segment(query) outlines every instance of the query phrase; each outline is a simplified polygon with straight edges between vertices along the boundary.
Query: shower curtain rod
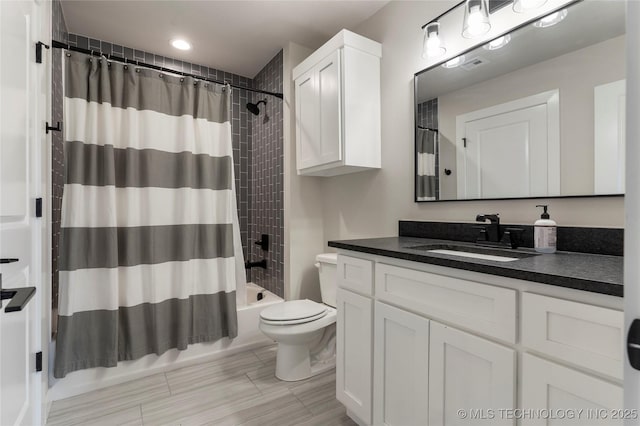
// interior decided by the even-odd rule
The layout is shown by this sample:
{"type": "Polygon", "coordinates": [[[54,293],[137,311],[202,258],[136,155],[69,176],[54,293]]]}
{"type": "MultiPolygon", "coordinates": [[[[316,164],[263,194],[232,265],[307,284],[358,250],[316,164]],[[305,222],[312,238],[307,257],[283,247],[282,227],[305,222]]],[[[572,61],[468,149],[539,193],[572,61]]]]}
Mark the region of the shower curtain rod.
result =
{"type": "Polygon", "coordinates": [[[257,89],[250,88],[216,80],[206,78],[198,75],[170,69],[136,60],[132,60],[125,58],[103,53],[99,50],[94,50],[81,48],[58,41],[52,39],[52,48],[59,48],[68,50],[100,57],[105,56],[107,59],[152,69],[168,73],[178,74],[182,76],[196,78],[196,79],[223,85],[228,85],[234,88],[241,89],[257,93],[274,96],[280,99],[283,99],[283,94],[257,89]]]}

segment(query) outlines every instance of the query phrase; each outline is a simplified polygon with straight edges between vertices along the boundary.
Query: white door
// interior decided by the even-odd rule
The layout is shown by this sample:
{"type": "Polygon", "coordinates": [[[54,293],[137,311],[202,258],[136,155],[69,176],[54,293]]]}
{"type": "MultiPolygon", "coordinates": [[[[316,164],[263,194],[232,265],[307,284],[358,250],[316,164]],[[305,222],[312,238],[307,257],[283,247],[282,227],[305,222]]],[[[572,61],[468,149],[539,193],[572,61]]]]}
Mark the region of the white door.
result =
{"type": "Polygon", "coordinates": [[[557,139],[556,111],[558,94],[554,91],[487,108],[457,117],[457,140],[458,198],[503,198],[559,195],[559,147],[557,139]]]}
{"type": "Polygon", "coordinates": [[[40,64],[35,64],[35,46],[37,41],[49,42],[44,30],[48,27],[49,3],[32,0],[19,1],[0,1],[0,257],[5,259],[0,265],[3,294],[2,307],[0,311],[0,425],[41,424],[41,373],[35,373],[35,353],[41,349],[42,343],[40,291],[42,287],[43,220],[35,217],[35,199],[42,196],[42,145],[46,141],[43,114],[46,110],[49,68],[47,60],[40,64]],[[36,296],[28,297],[36,289],[36,296]]]}
{"type": "Polygon", "coordinates": [[[376,301],[375,307],[374,394],[374,425],[427,425],[428,419],[429,320],[414,314],[390,306],[376,301]]]}
{"type": "MultiPolygon", "coordinates": [[[[532,410],[547,410],[551,413],[560,413],[566,409],[575,410],[576,416],[572,419],[562,419],[550,420],[544,424],[579,425],[621,425],[623,421],[616,417],[616,410],[621,410],[623,398],[623,390],[621,386],[612,383],[534,356],[529,354],[523,354],[522,377],[521,382],[522,406],[532,410]]],[[[523,418],[522,425],[537,425],[541,423],[540,418],[523,418]]]]}
{"type": "Polygon", "coordinates": [[[502,425],[515,423],[506,416],[501,417],[498,410],[515,408],[516,402],[515,394],[516,376],[516,355],[514,350],[456,329],[431,321],[430,325],[429,380],[429,426],[444,425],[450,426],[459,425],[480,424],[502,425]],[[490,410],[494,410],[493,419],[490,410]]]}
{"type": "Polygon", "coordinates": [[[371,299],[340,288],[337,291],[337,303],[336,380],[336,398],[365,424],[371,424],[372,412],[372,353],[373,303],[371,299]]]}
{"type": "Polygon", "coordinates": [[[626,80],[621,80],[597,86],[594,89],[594,194],[615,194],[624,193],[625,165],[625,154],[626,98],[626,80]]]}

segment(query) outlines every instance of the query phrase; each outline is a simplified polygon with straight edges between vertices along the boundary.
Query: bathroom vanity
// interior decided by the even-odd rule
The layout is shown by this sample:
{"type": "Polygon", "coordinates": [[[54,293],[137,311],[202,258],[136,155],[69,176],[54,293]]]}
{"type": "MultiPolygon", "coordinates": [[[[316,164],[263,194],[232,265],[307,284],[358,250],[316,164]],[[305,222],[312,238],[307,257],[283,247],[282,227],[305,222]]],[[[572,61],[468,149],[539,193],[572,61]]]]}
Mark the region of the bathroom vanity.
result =
{"type": "Polygon", "coordinates": [[[594,420],[606,411],[605,424],[621,424],[622,420],[610,417],[623,405],[622,373],[623,365],[622,256],[564,252],[548,255],[538,255],[530,249],[494,251],[492,256],[516,259],[512,260],[473,257],[484,250],[473,243],[425,238],[395,237],[387,238],[329,242],[330,247],[338,248],[337,397],[347,408],[349,415],[359,423],[379,425],[510,424],[540,424],[542,413],[554,414],[555,409],[584,409],[580,418],[594,420]],[[450,249],[448,253],[437,252],[444,244],[450,249]]]}

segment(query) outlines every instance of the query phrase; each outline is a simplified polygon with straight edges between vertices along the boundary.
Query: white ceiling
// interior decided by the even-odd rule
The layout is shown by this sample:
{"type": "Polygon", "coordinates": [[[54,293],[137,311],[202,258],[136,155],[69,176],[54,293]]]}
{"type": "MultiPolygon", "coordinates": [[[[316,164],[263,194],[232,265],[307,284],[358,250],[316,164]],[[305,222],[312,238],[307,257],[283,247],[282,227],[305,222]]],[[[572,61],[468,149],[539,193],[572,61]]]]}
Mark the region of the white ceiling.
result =
{"type": "Polygon", "coordinates": [[[357,0],[353,1],[330,0],[248,1],[238,0],[234,1],[148,0],[126,1],[100,0],[62,0],[63,9],[69,32],[214,68],[252,78],[290,41],[315,49],[343,28],[352,29],[382,8],[388,1],[357,0]],[[193,49],[186,52],[170,47],[169,40],[183,37],[192,43],[193,49]]]}

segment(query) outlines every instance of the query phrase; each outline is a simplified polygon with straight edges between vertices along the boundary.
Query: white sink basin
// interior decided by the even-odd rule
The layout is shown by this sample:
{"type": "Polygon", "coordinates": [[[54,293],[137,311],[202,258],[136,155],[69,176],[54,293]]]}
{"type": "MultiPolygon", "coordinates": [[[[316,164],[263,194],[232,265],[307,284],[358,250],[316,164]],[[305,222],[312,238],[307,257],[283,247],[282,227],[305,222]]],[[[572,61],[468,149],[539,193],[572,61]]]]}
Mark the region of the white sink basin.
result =
{"type": "Polygon", "coordinates": [[[429,253],[433,253],[470,258],[502,262],[509,262],[518,260],[521,258],[511,257],[499,256],[487,254],[474,253],[461,251],[442,249],[435,249],[433,250],[428,250],[429,253]]]}
{"type": "Polygon", "coordinates": [[[488,247],[454,244],[428,244],[419,246],[407,247],[407,248],[426,252],[430,253],[461,257],[500,262],[510,262],[537,255],[538,254],[499,248],[488,247]]]}

